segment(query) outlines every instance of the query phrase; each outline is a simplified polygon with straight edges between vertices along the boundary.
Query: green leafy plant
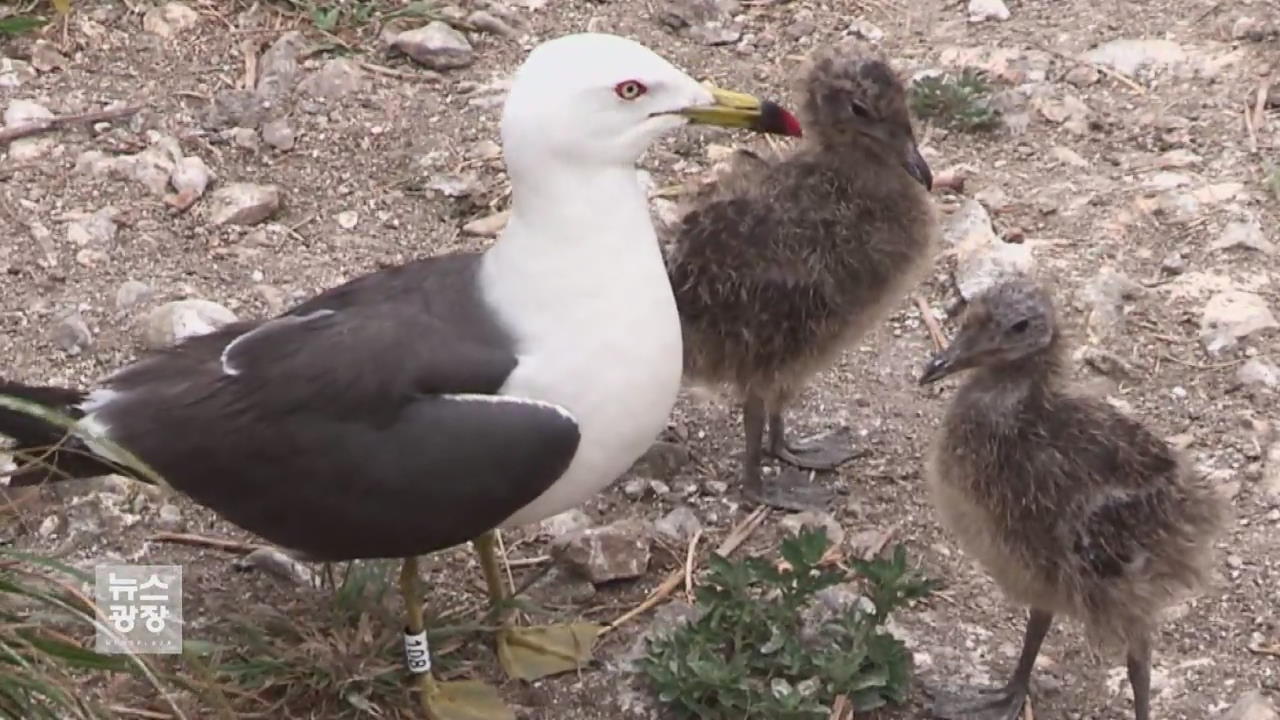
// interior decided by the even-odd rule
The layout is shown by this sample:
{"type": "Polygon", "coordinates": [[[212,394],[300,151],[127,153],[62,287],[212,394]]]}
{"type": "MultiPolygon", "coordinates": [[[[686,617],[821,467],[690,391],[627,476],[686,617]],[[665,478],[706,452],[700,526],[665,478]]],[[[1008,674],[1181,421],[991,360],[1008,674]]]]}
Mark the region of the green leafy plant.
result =
{"type": "Polygon", "coordinates": [[[824,529],[805,530],[782,541],[781,554],[789,567],[780,568],[759,557],[732,562],[713,553],[707,575],[697,592],[699,618],[653,641],[640,664],[662,702],[671,706],[680,717],[707,720],[766,718],[773,720],[825,720],[836,697],[844,694],[852,709],[862,711],[903,702],[910,682],[911,658],[903,643],[882,628],[892,612],[912,600],[927,595],[935,584],[907,566],[905,549],[898,545],[890,558],[850,563],[863,582],[863,598],[826,619],[814,612],[817,593],[847,581],[846,571],[821,565],[829,544],[824,529]]]}
{"type": "Polygon", "coordinates": [[[983,72],[970,68],[966,68],[958,75],[947,74],[927,76],[914,81],[910,89],[910,106],[917,117],[931,119],[945,127],[966,132],[995,130],[1001,123],[1001,113],[989,103],[991,90],[983,72]]]}
{"type": "Polygon", "coordinates": [[[17,35],[29,32],[37,29],[41,27],[46,23],[45,19],[41,17],[21,15],[0,18],[0,35],[17,35]]]}

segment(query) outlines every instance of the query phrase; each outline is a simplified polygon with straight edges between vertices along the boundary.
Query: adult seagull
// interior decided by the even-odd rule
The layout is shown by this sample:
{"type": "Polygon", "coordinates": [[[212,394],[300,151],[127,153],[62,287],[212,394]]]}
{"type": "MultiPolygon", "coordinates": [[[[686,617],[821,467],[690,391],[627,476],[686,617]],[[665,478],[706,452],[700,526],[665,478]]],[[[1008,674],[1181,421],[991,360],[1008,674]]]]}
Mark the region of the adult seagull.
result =
{"type": "MultiPolygon", "coordinates": [[[[533,522],[574,506],[608,485],[640,456],[661,430],[675,401],[682,374],[682,329],[634,163],[656,138],[692,122],[799,136],[795,117],[773,103],[699,84],[646,47],[618,36],[587,33],[563,36],[535,47],[515,75],[500,123],[505,161],[512,185],[511,218],[499,240],[485,252],[443,254],[356,278],[267,321],[240,322],[143,357],[88,391],[0,382],[0,394],[57,407],[76,419],[76,436],[65,440],[62,428],[24,412],[0,408],[0,433],[15,438],[21,457],[62,442],[60,450],[20,467],[11,483],[30,485],[59,477],[86,477],[116,472],[140,477],[139,459],[171,485],[235,524],[312,561],[405,557],[402,580],[410,620],[406,640],[430,717],[464,717],[494,699],[478,684],[435,683],[426,657],[416,556],[474,539],[494,601],[503,599],[492,542],[492,529],[533,522]]],[[[535,677],[578,655],[572,637],[543,631],[531,636],[505,622],[497,647],[509,674],[535,677]]]]}

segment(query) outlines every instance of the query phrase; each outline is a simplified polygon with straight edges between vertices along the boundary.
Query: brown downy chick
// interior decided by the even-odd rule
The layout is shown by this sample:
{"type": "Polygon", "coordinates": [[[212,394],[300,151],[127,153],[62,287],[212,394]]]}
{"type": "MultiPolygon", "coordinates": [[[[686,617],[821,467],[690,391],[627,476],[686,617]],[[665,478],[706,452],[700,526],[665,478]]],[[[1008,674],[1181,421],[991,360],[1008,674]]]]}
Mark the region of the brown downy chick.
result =
{"type": "Polygon", "coordinates": [[[1022,708],[1035,658],[1055,614],[1082,620],[1090,639],[1102,646],[1120,642],[1125,648],[1137,720],[1148,719],[1151,641],[1160,610],[1205,586],[1212,560],[1212,544],[1227,520],[1226,504],[1167,443],[1104,401],[1071,395],[1065,388],[1065,350],[1050,296],[1031,280],[1020,279],[996,286],[974,300],[953,343],[930,361],[920,381],[926,384],[967,368],[973,370],[953,400],[926,460],[926,473],[937,514],[967,554],[977,559],[1011,600],[1030,607],[1022,654],[1007,685],[968,696],[937,696],[934,717],[956,720],[1014,720],[1022,708]]]}
{"type": "Polygon", "coordinates": [[[746,446],[743,471],[744,493],[754,501],[797,510],[823,504],[832,494],[824,489],[771,483],[767,490],[761,480],[764,426],[768,420],[768,453],[796,467],[829,470],[855,456],[847,432],[804,446],[788,441],[784,428],[783,411],[813,375],[829,367],[843,351],[891,312],[931,264],[937,224],[929,195],[931,172],[916,147],[903,85],[886,62],[845,47],[817,56],[803,82],[805,141],[796,151],[782,158],[739,157],[730,172],[685,215],[676,231],[668,266],[683,326],[686,378],[692,382],[733,385],[742,403],[746,446]]]}

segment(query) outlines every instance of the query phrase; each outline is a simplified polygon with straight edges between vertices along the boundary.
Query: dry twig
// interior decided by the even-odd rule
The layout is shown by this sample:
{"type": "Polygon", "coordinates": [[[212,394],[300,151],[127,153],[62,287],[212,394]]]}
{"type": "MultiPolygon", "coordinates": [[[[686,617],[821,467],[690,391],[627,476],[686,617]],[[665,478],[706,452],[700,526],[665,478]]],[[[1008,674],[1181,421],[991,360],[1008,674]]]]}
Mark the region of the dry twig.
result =
{"type": "Polygon", "coordinates": [[[61,128],[68,125],[83,123],[93,123],[118,119],[134,115],[141,110],[143,106],[130,106],[84,113],[57,116],[35,120],[18,126],[0,129],[0,145],[7,144],[15,140],[61,128]]]}
{"type": "Polygon", "coordinates": [[[258,549],[260,545],[231,540],[184,533],[158,532],[152,535],[148,540],[156,542],[163,542],[214,549],[235,554],[246,555],[258,549]]]}
{"type": "Polygon", "coordinates": [[[914,301],[931,336],[938,351],[946,349],[946,340],[940,326],[927,302],[920,295],[914,295],[914,301]]]}

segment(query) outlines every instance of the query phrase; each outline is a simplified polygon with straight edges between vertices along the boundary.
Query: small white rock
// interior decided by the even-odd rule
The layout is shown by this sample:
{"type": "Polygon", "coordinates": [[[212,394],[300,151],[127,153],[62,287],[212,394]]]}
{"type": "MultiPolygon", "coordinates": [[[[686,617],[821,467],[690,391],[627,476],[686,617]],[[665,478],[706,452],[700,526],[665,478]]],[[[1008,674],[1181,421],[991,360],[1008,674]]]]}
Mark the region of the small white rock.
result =
{"type": "Polygon", "coordinates": [[[188,338],[209,333],[237,320],[235,314],[223,306],[213,302],[199,299],[189,299],[166,303],[154,309],[145,317],[144,338],[148,346],[155,348],[167,347],[188,338]]]}
{"type": "Polygon", "coordinates": [[[510,215],[510,211],[503,211],[469,222],[463,226],[463,231],[468,234],[485,237],[493,237],[500,233],[505,227],[510,215]]]}
{"type": "Polygon", "coordinates": [[[294,130],[285,118],[281,118],[263,123],[261,131],[263,141],[269,145],[283,151],[291,150],[294,146],[296,139],[294,130]]]}
{"type": "Polygon", "coordinates": [[[209,217],[214,225],[253,225],[263,221],[272,216],[280,208],[280,191],[278,186],[249,183],[234,183],[220,188],[212,193],[209,200],[209,217]]]}
{"type": "Polygon", "coordinates": [[[127,280],[118,288],[115,299],[116,307],[122,310],[130,309],[149,301],[154,295],[152,288],[146,284],[135,280],[127,280]]]}
{"type": "Polygon", "coordinates": [[[153,7],[145,13],[142,23],[144,31],[166,38],[173,37],[176,32],[188,29],[195,26],[199,21],[199,16],[197,12],[184,4],[177,2],[171,2],[159,7],[153,7]]]}
{"type": "Polygon", "coordinates": [[[347,231],[355,228],[358,222],[358,214],[353,211],[343,211],[337,214],[336,219],[339,226],[347,231]]]}
{"type": "Polygon", "coordinates": [[[1004,21],[1010,19],[1010,12],[1002,0],[969,0],[968,7],[968,18],[970,22],[981,22],[990,20],[1004,21]]]}
{"type": "Polygon", "coordinates": [[[213,173],[199,156],[186,156],[177,163],[170,176],[170,182],[174,189],[181,193],[185,192],[197,197],[203,195],[213,173]]]}

